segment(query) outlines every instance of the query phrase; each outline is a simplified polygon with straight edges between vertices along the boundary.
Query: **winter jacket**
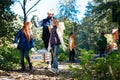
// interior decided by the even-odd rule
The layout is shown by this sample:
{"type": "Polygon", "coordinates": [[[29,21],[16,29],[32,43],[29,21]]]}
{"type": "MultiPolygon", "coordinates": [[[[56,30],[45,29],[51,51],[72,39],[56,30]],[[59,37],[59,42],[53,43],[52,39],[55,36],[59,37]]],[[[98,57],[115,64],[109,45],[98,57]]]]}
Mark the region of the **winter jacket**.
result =
{"type": "Polygon", "coordinates": [[[15,37],[14,42],[15,43],[17,43],[18,42],[18,44],[17,48],[19,49],[26,50],[30,50],[33,46],[34,48],[34,41],[32,37],[32,34],[30,40],[31,41],[28,41],[25,35],[22,30],[23,29],[19,30],[15,37]],[[18,41],[19,40],[19,42],[18,41]]]}

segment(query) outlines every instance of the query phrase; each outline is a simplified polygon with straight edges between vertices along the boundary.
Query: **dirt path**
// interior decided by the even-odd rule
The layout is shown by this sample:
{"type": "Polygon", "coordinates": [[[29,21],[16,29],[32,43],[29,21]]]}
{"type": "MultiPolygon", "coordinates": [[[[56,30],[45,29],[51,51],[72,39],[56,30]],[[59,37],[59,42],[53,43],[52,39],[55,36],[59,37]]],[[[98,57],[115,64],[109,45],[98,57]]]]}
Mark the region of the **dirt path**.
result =
{"type": "Polygon", "coordinates": [[[22,72],[18,70],[6,71],[4,71],[0,70],[0,80],[74,80],[71,78],[71,74],[69,70],[69,65],[72,65],[74,67],[79,66],[78,63],[73,63],[63,62],[59,62],[59,68],[60,72],[57,74],[55,74],[51,72],[47,69],[44,69],[45,65],[44,66],[42,65],[38,65],[34,66],[33,70],[31,71],[26,70],[25,72],[22,72]]]}

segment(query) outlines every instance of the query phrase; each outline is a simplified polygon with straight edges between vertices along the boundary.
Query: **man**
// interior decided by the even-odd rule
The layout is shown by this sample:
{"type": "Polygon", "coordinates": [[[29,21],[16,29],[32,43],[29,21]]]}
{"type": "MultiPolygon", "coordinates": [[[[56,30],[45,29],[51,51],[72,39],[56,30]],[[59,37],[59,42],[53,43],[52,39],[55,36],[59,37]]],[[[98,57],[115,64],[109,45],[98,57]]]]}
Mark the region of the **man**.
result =
{"type": "Polygon", "coordinates": [[[100,57],[103,57],[105,52],[105,49],[107,45],[107,38],[105,37],[103,32],[102,32],[100,37],[97,43],[97,44],[99,48],[100,53],[100,57]]]}
{"type": "Polygon", "coordinates": [[[43,26],[42,38],[44,45],[44,46],[47,51],[48,47],[50,35],[48,26],[49,27],[50,26],[53,20],[54,16],[54,11],[53,10],[49,10],[47,14],[48,14],[47,18],[43,19],[42,21],[38,22],[36,18],[34,22],[34,23],[36,27],[43,26]]]}

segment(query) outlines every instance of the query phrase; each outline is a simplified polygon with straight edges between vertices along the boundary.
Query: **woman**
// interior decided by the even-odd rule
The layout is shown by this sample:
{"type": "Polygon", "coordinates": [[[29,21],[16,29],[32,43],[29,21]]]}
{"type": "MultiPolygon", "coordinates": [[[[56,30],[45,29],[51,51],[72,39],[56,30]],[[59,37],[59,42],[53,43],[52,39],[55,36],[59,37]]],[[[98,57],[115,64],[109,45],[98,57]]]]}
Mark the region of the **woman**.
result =
{"type": "Polygon", "coordinates": [[[52,73],[57,73],[58,71],[58,53],[60,45],[61,44],[59,36],[57,32],[57,30],[59,27],[59,21],[57,19],[53,19],[52,27],[53,25],[53,27],[50,31],[50,44],[49,44],[52,49],[53,61],[52,69],[50,71],[54,72],[52,73]]]}
{"type": "Polygon", "coordinates": [[[31,23],[29,22],[25,22],[23,28],[19,30],[15,37],[14,41],[14,45],[19,49],[20,53],[21,66],[22,66],[21,70],[24,71],[25,71],[24,59],[24,55],[27,60],[29,64],[29,69],[32,70],[32,65],[30,61],[29,55],[29,51],[32,47],[32,52],[34,50],[33,46],[34,47],[33,35],[32,34],[31,27],[31,23]],[[17,41],[18,43],[18,44],[17,46],[17,41]],[[19,40],[19,43],[18,41],[19,40]]]}
{"type": "Polygon", "coordinates": [[[73,32],[71,32],[69,36],[69,42],[68,46],[69,52],[70,53],[69,56],[69,61],[72,62],[70,61],[74,62],[75,61],[74,56],[75,58],[75,53],[74,49],[75,45],[75,41],[73,32]]]}

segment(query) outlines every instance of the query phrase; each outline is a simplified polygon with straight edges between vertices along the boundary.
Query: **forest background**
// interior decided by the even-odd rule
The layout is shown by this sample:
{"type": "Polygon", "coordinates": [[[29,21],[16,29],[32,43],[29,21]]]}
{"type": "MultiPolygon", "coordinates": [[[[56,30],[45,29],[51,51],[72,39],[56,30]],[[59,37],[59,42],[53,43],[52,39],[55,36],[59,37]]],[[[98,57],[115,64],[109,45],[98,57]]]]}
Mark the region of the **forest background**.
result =
{"type": "MultiPolygon", "coordinates": [[[[120,6],[119,8],[120,1],[118,0],[93,0],[87,3],[85,12],[84,17],[80,20],[79,21],[78,14],[81,13],[79,9],[79,7],[81,6],[77,5],[77,0],[59,0],[58,11],[55,16],[61,21],[64,22],[65,26],[64,36],[64,40],[66,45],[68,44],[68,36],[70,32],[73,32],[75,35],[75,46],[76,56],[80,56],[81,54],[80,50],[83,49],[87,51],[92,50],[94,54],[97,54],[97,48],[98,50],[96,43],[98,41],[100,32],[103,31],[107,34],[111,34],[113,27],[115,27],[119,29],[119,25],[120,21],[119,20],[120,15],[118,14],[117,15],[118,18],[115,18],[117,17],[113,15],[113,7],[115,7],[116,11],[117,12],[115,13],[120,13],[120,6]],[[114,17],[116,21],[112,21],[114,20],[114,17]]],[[[0,69],[10,69],[14,67],[19,66],[19,53],[17,49],[12,48],[13,42],[14,37],[17,31],[22,28],[22,24],[23,25],[25,21],[27,21],[29,14],[35,13],[36,9],[34,9],[35,5],[38,3],[42,1],[43,0],[38,0],[38,2],[36,0],[36,4],[32,6],[31,7],[31,8],[26,7],[27,2],[31,2],[33,0],[23,0],[23,2],[20,2],[20,0],[1,0],[0,3],[0,69]],[[23,16],[21,16],[15,13],[11,10],[11,6],[16,3],[18,3],[20,4],[23,11],[23,16]]],[[[32,25],[33,34],[36,36],[34,37],[35,43],[35,49],[42,49],[43,47],[43,43],[41,37],[42,29],[40,28],[36,29],[34,25],[32,25]]],[[[59,60],[64,59],[62,60],[67,60],[68,58],[68,51],[64,52],[63,52],[61,48],[60,51],[59,60]]],[[[30,20],[32,23],[36,15],[32,16],[30,20]]],[[[111,43],[108,38],[108,44],[110,44],[111,43]]]]}

